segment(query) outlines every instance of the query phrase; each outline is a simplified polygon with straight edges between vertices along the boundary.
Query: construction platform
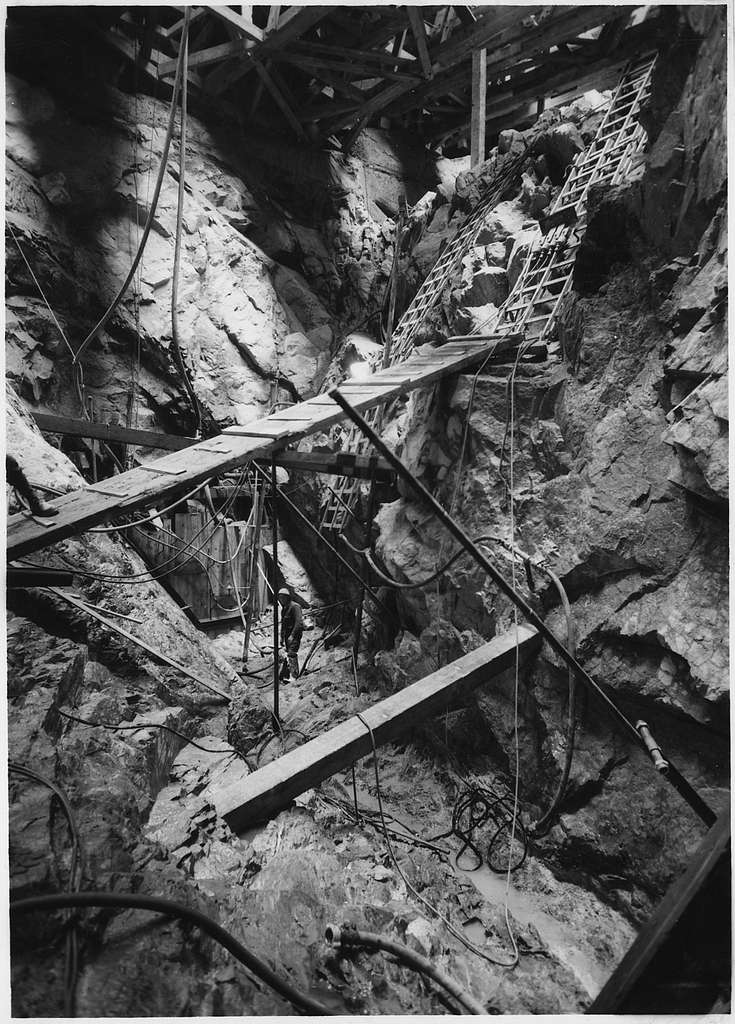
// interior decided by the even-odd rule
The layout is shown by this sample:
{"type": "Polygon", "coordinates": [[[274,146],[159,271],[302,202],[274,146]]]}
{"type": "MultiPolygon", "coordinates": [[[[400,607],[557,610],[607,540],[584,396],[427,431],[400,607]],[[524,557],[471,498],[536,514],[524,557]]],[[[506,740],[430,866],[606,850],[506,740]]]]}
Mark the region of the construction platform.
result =
{"type": "MultiPolygon", "coordinates": [[[[97,525],[128,514],[152,504],[165,502],[209,480],[255,459],[263,459],[313,433],[324,431],[344,418],[343,410],[327,395],[318,396],[249,424],[227,428],[222,433],[124,473],[65,495],[51,503],[59,512],[54,518],[41,519],[24,512],[9,517],[7,531],[7,560],[12,561],[97,525]]],[[[339,387],[355,408],[364,411],[465,370],[481,361],[494,348],[495,340],[452,342],[439,347],[425,346],[403,363],[387,368],[359,381],[347,381],[339,387]]]]}
{"type": "Polygon", "coordinates": [[[516,654],[520,665],[525,665],[541,646],[541,637],[531,626],[518,626],[516,630],[495,638],[481,647],[374,705],[286,754],[231,786],[224,779],[223,786],[213,797],[217,811],[235,832],[242,832],[259,822],[267,820],[288,806],[293,799],[372,752],[371,730],[376,747],[392,741],[420,721],[441,711],[453,701],[464,697],[482,684],[514,670],[516,654]]]}

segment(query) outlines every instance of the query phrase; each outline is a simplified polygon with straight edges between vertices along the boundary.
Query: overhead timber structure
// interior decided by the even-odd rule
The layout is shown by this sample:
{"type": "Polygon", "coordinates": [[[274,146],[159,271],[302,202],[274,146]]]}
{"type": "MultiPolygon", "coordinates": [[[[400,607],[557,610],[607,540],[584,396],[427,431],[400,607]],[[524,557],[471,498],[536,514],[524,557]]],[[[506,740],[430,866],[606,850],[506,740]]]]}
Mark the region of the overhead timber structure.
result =
{"type": "MultiPolygon", "coordinates": [[[[480,54],[487,84],[484,119],[489,134],[510,123],[523,128],[536,118],[540,101],[550,107],[561,104],[588,88],[611,88],[628,59],[656,43],[657,8],[618,5],[452,6],[377,5],[357,8],[327,6],[208,6],[190,7],[188,82],[192,102],[235,111],[256,129],[275,130],[304,141],[330,140],[347,151],[362,128],[372,126],[408,129],[429,144],[457,152],[469,150],[474,55],[476,73],[480,54]]],[[[75,9],[76,30],[87,36],[90,47],[109,47],[135,68],[136,75],[164,89],[172,82],[184,24],[183,7],[141,7],[136,14],[119,7],[85,7],[75,9]]]]}
{"type": "MultiPolygon", "coordinates": [[[[229,427],[220,434],[94,485],[66,494],[52,503],[58,511],[54,518],[42,519],[22,512],[8,518],[7,559],[12,561],[104,522],[175,496],[251,460],[262,459],[317,431],[323,431],[343,418],[343,412],[331,398],[321,395],[244,426],[229,427]]],[[[358,409],[366,410],[470,367],[485,357],[490,347],[487,340],[471,340],[465,343],[452,343],[436,348],[419,349],[403,364],[380,371],[368,379],[342,386],[358,409]]]]}

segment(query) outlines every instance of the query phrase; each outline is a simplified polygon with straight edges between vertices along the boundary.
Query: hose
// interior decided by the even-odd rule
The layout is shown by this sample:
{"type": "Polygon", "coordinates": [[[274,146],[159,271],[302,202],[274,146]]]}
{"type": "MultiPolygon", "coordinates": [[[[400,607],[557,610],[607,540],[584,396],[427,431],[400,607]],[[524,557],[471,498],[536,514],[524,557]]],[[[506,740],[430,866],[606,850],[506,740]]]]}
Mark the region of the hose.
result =
{"type": "Polygon", "coordinates": [[[462,987],[425,957],[404,945],[376,933],[360,931],[350,926],[341,929],[334,925],[328,924],[325,931],[326,940],[335,945],[345,947],[361,947],[390,953],[407,966],[429,977],[451,994],[468,1014],[487,1015],[487,1009],[462,987]]]}
{"type": "Polygon", "coordinates": [[[187,75],[188,53],[188,25],[192,9],[186,7],[181,43],[181,54],[183,62],[181,93],[181,114],[179,148],[179,173],[175,241],[174,258],[172,278],[171,311],[172,342],[177,365],[186,391],[192,406],[196,423],[195,434],[200,438],[202,430],[202,420],[200,407],[184,361],[179,341],[177,305],[181,250],[183,212],[185,189],[185,154],[187,127],[187,75]]]}
{"type": "MultiPolygon", "coordinates": [[[[576,729],[576,678],[570,667],[568,673],[568,710],[565,761],[560,779],[550,805],[546,811],[532,827],[533,834],[537,836],[544,834],[548,830],[562,800],[568,783],[573,758],[576,729]]],[[[554,584],[558,592],[566,618],[568,650],[576,657],[576,629],[567,592],[558,576],[551,569],[543,568],[554,584]]]]}
{"type": "MultiPolygon", "coordinates": [[[[81,374],[80,359],[89,344],[107,324],[133,279],[143,254],[152,227],[165,174],[175,121],[177,99],[182,77],[184,50],[183,46],[179,54],[168,123],[157,180],[148,215],[134,260],[123,283],[103,315],[81,343],[73,357],[72,364],[78,391],[81,374]]],[[[86,415],[86,407],[82,397],[82,408],[86,415]]]]}
{"type": "Polygon", "coordinates": [[[236,959],[295,1007],[311,1014],[334,1016],[333,1012],[316,1000],[296,988],[282,978],[263,960],[247,948],[229,932],[210,917],[181,903],[161,897],[111,892],[86,891],[77,893],[45,895],[10,902],[10,915],[40,910],[47,911],[73,907],[111,907],[119,909],[140,909],[162,914],[192,923],[229,951],[236,959]]]}

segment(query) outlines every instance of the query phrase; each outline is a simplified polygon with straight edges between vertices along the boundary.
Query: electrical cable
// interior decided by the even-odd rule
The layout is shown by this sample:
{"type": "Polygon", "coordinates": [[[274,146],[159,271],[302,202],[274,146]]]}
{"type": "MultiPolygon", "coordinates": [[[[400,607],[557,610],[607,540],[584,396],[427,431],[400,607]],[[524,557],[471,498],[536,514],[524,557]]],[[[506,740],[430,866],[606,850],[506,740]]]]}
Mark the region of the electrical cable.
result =
{"type": "Polygon", "coordinates": [[[11,901],[9,907],[11,916],[38,910],[48,912],[65,908],[86,908],[90,907],[145,910],[176,918],[192,924],[204,932],[230,952],[245,967],[298,1009],[313,1015],[330,1016],[336,1015],[324,1005],[298,989],[276,973],[267,962],[255,954],[212,918],[179,902],[155,896],[110,892],[83,891],[69,894],[54,894],[11,901]]]}
{"type": "Polygon", "coordinates": [[[110,731],[140,731],[150,729],[159,729],[170,733],[180,738],[189,744],[204,752],[210,753],[237,754],[235,748],[210,748],[203,746],[193,739],[180,732],[172,727],[163,724],[148,722],[138,724],[120,725],[113,725],[109,723],[90,721],[64,711],[57,706],[52,709],[63,717],[88,727],[101,728],[110,731]]]}
{"type": "Polygon", "coordinates": [[[477,1000],[430,960],[407,946],[376,933],[359,931],[354,926],[346,925],[341,929],[328,923],[325,930],[326,941],[342,947],[358,947],[390,953],[406,966],[430,978],[452,995],[466,1013],[474,1015],[487,1015],[486,1007],[477,1000]]]}
{"type": "MultiPolygon", "coordinates": [[[[84,868],[83,849],[77,824],[68,798],[65,792],[51,780],[40,773],[16,762],[8,761],[8,770],[45,786],[56,797],[63,809],[67,822],[72,845],[68,884],[69,895],[79,892],[84,868]]],[[[67,919],[72,922],[65,940],[65,958],[63,976],[64,998],[64,1012],[67,1017],[74,1017],[74,1007],[75,991],[78,974],[78,933],[76,922],[68,915],[67,919]]],[[[53,852],[53,839],[50,846],[53,852]]]]}
{"type": "Polygon", "coordinates": [[[155,511],[148,516],[136,521],[117,526],[101,527],[94,527],[90,528],[85,532],[94,533],[110,533],[117,532],[147,524],[171,511],[190,499],[204,487],[208,485],[214,477],[210,477],[204,482],[199,484],[185,495],[177,499],[171,504],[157,511],[155,511]]]}
{"type": "Polygon", "coordinates": [[[126,277],[104,314],[80,344],[73,356],[72,364],[85,418],[89,418],[80,384],[80,359],[89,344],[107,324],[133,279],[147,242],[154,220],[166,170],[169,151],[173,135],[178,95],[181,83],[184,53],[183,46],[179,52],[173,87],[173,92],[168,123],[157,180],[145,225],[135,257],[126,277]]]}
{"type": "MultiPolygon", "coordinates": [[[[515,636],[514,680],[513,695],[513,726],[515,762],[514,767],[514,781],[513,808],[504,899],[504,915],[508,934],[514,951],[515,963],[519,962],[519,950],[510,922],[509,905],[511,878],[516,827],[518,820],[520,774],[519,723],[519,686],[520,654],[518,640],[518,606],[513,602],[513,620],[515,636]]],[[[515,453],[515,403],[514,392],[515,370],[518,364],[518,355],[511,375],[510,396],[510,421],[511,425],[510,458],[510,542],[513,547],[515,543],[514,469],[515,453]]],[[[516,561],[511,559],[511,589],[516,592],[516,561]]]]}
{"type": "Polygon", "coordinates": [[[188,35],[191,8],[185,7],[184,22],[180,44],[180,59],[183,65],[181,91],[181,112],[179,146],[179,174],[171,300],[171,314],[172,342],[176,362],[193,410],[196,425],[195,436],[199,438],[202,432],[202,421],[201,410],[183,356],[180,344],[178,328],[178,312],[177,308],[179,275],[180,269],[185,181],[187,118],[188,35]]]}
{"type": "Polygon", "coordinates": [[[392,861],[399,875],[410,892],[417,899],[432,913],[441,920],[450,932],[469,950],[488,962],[498,966],[510,968],[515,967],[518,961],[517,947],[515,957],[509,964],[494,958],[470,941],[435,907],[424,897],[417,890],[408,879],[398,863],[386,826],[382,802],[378,763],[377,749],[372,728],[360,713],[355,716],[362,722],[369,734],[372,747],[377,799],[386,845],[392,861]]]}
{"type": "MultiPolygon", "coordinates": [[[[534,836],[540,836],[548,831],[565,794],[570,775],[574,751],[574,745],[576,730],[576,679],[572,670],[568,667],[568,706],[565,759],[560,779],[549,806],[532,827],[534,836]]],[[[558,576],[550,569],[544,568],[556,588],[560,598],[566,619],[568,648],[576,657],[576,628],[567,592],[558,576]]]]}
{"type": "Polygon", "coordinates": [[[53,310],[31,266],[9,221],[6,221],[10,233],[42,298],[58,330],[72,357],[74,357],[74,351],[53,310]]]}

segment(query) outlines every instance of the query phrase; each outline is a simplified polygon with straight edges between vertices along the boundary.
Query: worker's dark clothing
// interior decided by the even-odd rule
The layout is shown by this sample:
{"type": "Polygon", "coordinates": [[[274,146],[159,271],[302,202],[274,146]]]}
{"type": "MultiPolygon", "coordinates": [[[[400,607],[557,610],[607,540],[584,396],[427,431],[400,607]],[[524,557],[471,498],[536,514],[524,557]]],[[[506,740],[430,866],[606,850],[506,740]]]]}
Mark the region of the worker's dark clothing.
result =
{"type": "Polygon", "coordinates": [[[6,453],[6,480],[26,502],[34,515],[48,517],[56,515],[58,510],[49,505],[36,494],[16,459],[11,455],[6,453]]]}
{"type": "Polygon", "coordinates": [[[294,600],[282,607],[281,622],[281,633],[287,654],[287,659],[281,673],[282,679],[289,679],[291,674],[296,679],[299,674],[298,652],[303,632],[303,619],[301,607],[294,600]]]}

